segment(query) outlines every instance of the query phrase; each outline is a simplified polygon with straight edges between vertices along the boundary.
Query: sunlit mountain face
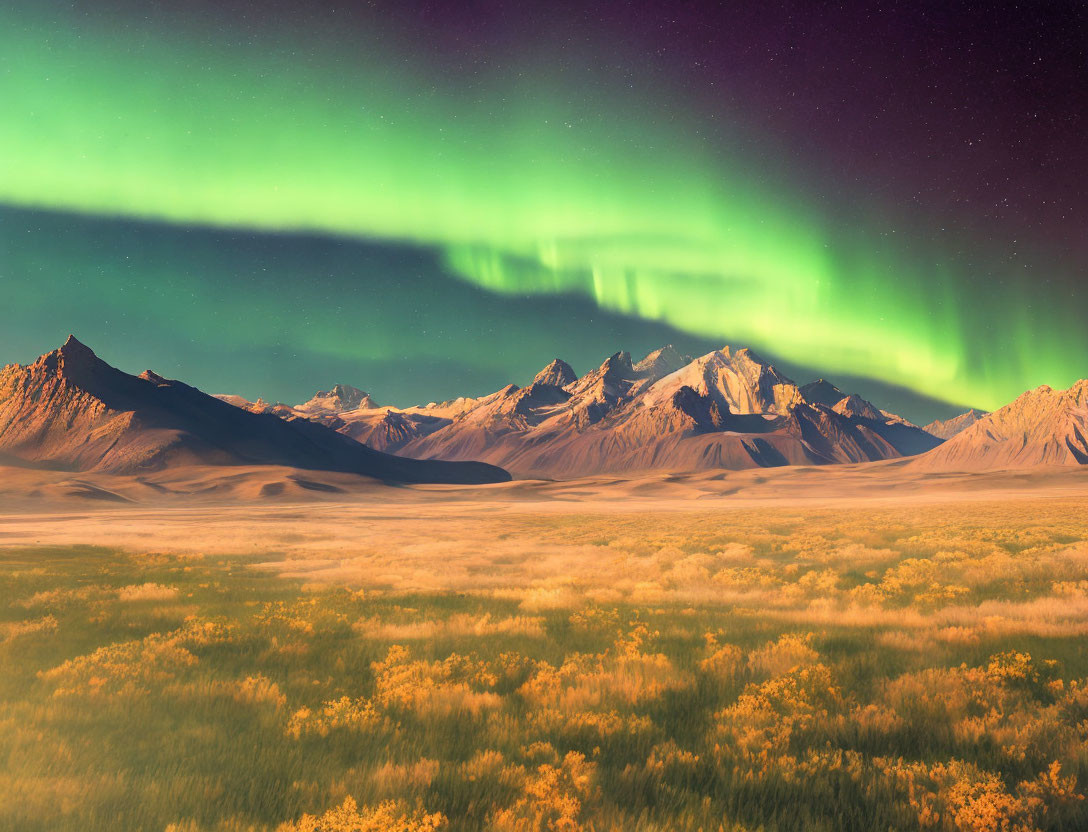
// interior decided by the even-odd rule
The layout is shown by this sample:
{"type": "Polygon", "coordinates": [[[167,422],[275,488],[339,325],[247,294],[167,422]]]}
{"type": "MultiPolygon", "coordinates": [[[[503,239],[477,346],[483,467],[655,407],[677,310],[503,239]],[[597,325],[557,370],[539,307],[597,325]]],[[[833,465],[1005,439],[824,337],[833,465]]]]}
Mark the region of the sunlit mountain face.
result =
{"type": "Polygon", "coordinates": [[[855,379],[859,391],[898,390],[897,409],[921,421],[970,407],[993,409],[1040,383],[1063,388],[1084,375],[1088,206],[1078,192],[1088,173],[1083,145],[1086,24],[1076,7],[995,12],[835,10],[785,2],[722,10],[709,3],[628,6],[614,11],[482,3],[447,9],[413,2],[343,9],[339,4],[8,2],[0,11],[0,275],[11,314],[0,341],[5,360],[27,360],[76,329],[117,364],[182,368],[197,385],[294,400],[340,380],[362,385],[383,401],[406,403],[445,392],[480,393],[530,378],[544,356],[560,355],[581,370],[619,348],[641,354],[670,341],[696,355],[727,343],[755,348],[792,372],[855,379]]]}

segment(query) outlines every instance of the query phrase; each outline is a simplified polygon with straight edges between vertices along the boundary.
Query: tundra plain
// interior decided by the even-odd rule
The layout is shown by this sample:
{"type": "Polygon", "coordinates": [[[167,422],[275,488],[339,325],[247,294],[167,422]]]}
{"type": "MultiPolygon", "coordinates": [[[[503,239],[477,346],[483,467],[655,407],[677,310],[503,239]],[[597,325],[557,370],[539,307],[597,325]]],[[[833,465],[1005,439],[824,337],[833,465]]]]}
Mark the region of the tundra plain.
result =
{"type": "MultiPolygon", "coordinates": [[[[1088,826],[1088,489],[1080,471],[896,480],[878,488],[871,467],[821,474],[796,469],[636,480],[347,490],[264,488],[284,473],[265,469],[231,488],[136,504],[91,498],[62,476],[37,473],[39,499],[0,517],[0,828],[15,830],[534,830],[1075,830],[1088,826]]],[[[171,482],[204,483],[204,472],[171,482]]],[[[108,491],[102,479],[82,485],[108,491]]]]}

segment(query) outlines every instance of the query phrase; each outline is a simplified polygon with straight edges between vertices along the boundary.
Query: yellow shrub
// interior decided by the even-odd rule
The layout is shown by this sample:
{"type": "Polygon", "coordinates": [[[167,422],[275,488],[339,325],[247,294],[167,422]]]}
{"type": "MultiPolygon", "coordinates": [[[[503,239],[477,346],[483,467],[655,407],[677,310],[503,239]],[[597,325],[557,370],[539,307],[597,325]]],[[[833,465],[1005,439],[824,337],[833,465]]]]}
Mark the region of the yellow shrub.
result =
{"type": "Polygon", "coordinates": [[[498,832],[579,832],[584,828],[580,821],[584,803],[596,796],[595,778],[596,768],[594,764],[586,761],[584,755],[570,751],[558,765],[542,764],[533,773],[526,776],[522,788],[522,794],[510,807],[496,811],[490,819],[489,828],[498,832]]]}
{"type": "Polygon", "coordinates": [[[440,813],[428,813],[420,809],[410,810],[395,802],[384,802],[375,807],[358,807],[354,799],[348,796],[339,807],[331,809],[319,816],[305,814],[293,823],[280,824],[276,832],[433,832],[446,826],[446,818],[440,813]]]}

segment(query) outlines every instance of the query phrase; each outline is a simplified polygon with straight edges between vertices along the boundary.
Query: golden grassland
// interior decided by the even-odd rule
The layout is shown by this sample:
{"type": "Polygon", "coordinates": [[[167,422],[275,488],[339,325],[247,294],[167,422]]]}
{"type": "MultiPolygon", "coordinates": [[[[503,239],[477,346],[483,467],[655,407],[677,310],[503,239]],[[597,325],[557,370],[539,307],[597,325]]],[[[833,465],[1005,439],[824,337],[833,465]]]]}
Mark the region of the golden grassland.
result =
{"type": "Polygon", "coordinates": [[[8,547],[0,556],[0,829],[20,830],[298,831],[557,830],[961,830],[1011,832],[1088,829],[1088,501],[1073,498],[933,505],[759,509],[710,512],[375,514],[353,539],[298,547],[282,536],[267,550],[220,551],[200,540],[165,551],[79,546],[8,547]]]}

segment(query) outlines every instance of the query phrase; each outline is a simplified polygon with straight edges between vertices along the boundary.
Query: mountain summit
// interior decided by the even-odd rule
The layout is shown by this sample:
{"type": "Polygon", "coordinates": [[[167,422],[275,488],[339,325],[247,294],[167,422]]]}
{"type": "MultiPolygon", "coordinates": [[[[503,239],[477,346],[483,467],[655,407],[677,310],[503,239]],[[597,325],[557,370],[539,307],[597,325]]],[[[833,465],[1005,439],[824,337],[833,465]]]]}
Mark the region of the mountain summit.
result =
{"type": "Polygon", "coordinates": [[[206,465],[272,464],[308,469],[356,473],[396,482],[495,482],[510,478],[503,470],[476,462],[452,463],[396,457],[368,448],[330,429],[305,419],[248,411],[148,370],[138,377],[127,374],[99,359],[92,350],[71,335],[62,346],[27,366],[9,365],[0,370],[0,452],[20,460],[65,469],[131,473],[189,464],[206,465]]]}
{"type": "Polygon", "coordinates": [[[295,410],[305,414],[310,412],[319,413],[337,413],[351,411],[359,409],[374,409],[378,406],[367,393],[349,385],[337,384],[327,391],[319,391],[306,403],[295,406],[295,410]]]}
{"type": "Polygon", "coordinates": [[[989,415],[986,411],[977,410],[972,408],[964,413],[947,420],[937,420],[926,425],[923,429],[932,435],[942,439],[949,439],[989,415]]]}
{"type": "Polygon", "coordinates": [[[569,364],[557,357],[544,368],[534,377],[533,382],[562,388],[574,382],[578,377],[569,364]]]}
{"type": "Polygon", "coordinates": [[[804,385],[800,388],[803,398],[813,404],[821,404],[829,407],[833,407],[845,398],[847,398],[847,394],[830,382],[822,378],[804,385]]]}

